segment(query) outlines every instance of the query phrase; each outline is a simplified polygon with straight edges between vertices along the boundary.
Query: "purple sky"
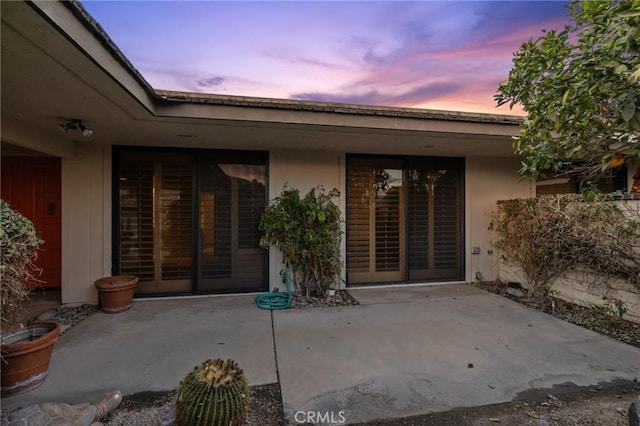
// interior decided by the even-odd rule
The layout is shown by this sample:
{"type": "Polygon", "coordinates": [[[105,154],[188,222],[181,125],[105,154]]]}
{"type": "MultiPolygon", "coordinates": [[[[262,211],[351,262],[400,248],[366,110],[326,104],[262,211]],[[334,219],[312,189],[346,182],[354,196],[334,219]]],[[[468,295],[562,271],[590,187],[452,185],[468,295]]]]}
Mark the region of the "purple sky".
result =
{"type": "Polygon", "coordinates": [[[568,20],[564,1],[428,1],[416,2],[394,1],[338,2],[282,1],[83,1],[84,5],[152,86],[157,89],[224,94],[423,108],[513,114],[506,106],[496,110],[493,97],[500,81],[505,80],[512,65],[512,55],[524,41],[540,35],[542,29],[561,28],[568,20]]]}

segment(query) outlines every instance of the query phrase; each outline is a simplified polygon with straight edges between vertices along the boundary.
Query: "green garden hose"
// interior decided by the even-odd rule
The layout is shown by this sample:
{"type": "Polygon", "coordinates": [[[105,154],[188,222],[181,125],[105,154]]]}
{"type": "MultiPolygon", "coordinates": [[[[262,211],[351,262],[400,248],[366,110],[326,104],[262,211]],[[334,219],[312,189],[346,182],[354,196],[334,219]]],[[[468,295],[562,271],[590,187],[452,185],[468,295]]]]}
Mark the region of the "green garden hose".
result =
{"type": "Polygon", "coordinates": [[[288,263],[285,269],[285,280],[287,288],[287,293],[279,292],[279,291],[261,294],[255,297],[255,303],[260,309],[273,310],[281,310],[290,308],[292,298],[288,272],[288,263]]]}

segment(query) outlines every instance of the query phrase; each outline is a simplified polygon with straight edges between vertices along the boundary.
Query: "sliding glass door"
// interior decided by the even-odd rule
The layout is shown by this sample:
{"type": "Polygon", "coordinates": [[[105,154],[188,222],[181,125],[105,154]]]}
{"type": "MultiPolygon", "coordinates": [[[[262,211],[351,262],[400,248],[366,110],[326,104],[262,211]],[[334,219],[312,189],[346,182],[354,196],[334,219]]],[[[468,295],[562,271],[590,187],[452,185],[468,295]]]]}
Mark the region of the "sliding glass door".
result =
{"type": "Polygon", "coordinates": [[[136,292],[148,294],[235,292],[260,291],[266,289],[266,252],[259,247],[258,223],[266,204],[266,154],[253,152],[197,151],[164,152],[153,150],[122,150],[116,151],[117,174],[116,261],[117,273],[137,275],[141,280],[136,292]]]}
{"type": "Polygon", "coordinates": [[[390,158],[353,156],[347,159],[347,271],[349,284],[385,282],[397,282],[462,279],[462,160],[430,157],[390,158]]]}

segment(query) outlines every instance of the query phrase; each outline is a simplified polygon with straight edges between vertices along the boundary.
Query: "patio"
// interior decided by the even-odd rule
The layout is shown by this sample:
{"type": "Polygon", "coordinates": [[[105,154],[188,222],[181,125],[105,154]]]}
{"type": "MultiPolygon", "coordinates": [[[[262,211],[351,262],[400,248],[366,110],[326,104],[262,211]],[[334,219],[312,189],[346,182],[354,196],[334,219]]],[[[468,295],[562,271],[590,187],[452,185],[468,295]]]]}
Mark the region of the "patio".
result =
{"type": "Polygon", "coordinates": [[[271,311],[257,310],[250,295],[197,298],[138,300],[130,311],[117,315],[96,313],[61,337],[56,345],[47,381],[33,392],[2,400],[4,409],[52,400],[73,403],[97,400],[103,393],[118,388],[125,394],[173,390],[186,373],[198,363],[210,357],[234,358],[244,370],[251,385],[280,382],[285,412],[292,422],[297,411],[343,412],[348,423],[405,416],[508,401],[525,395],[546,394],[549,387],[556,394],[591,385],[607,386],[629,382],[640,375],[640,350],[467,285],[354,289],[350,291],[362,305],[342,308],[271,311]]]}

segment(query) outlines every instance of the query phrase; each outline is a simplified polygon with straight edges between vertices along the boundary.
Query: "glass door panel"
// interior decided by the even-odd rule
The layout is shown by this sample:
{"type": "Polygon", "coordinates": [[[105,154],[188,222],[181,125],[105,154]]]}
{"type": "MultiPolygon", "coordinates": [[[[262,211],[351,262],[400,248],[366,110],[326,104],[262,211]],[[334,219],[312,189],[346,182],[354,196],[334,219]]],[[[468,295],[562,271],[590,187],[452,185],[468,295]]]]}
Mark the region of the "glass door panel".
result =
{"type": "Polygon", "coordinates": [[[119,171],[119,261],[118,268],[121,274],[132,274],[138,276],[140,280],[136,293],[178,293],[191,291],[192,259],[191,243],[192,239],[192,180],[191,157],[187,154],[165,154],[146,152],[129,152],[121,154],[119,171]]]}
{"type": "Polygon", "coordinates": [[[347,263],[348,279],[349,283],[392,281],[404,280],[404,241],[403,172],[397,161],[369,159],[361,160],[355,159],[350,162],[348,169],[347,222],[347,263]]]}
{"type": "Polygon", "coordinates": [[[462,279],[462,234],[461,230],[462,204],[462,183],[460,162],[453,159],[431,159],[420,161],[412,161],[407,172],[408,246],[408,281],[443,279],[462,279]]]}
{"type": "Polygon", "coordinates": [[[266,285],[266,251],[259,247],[260,236],[258,224],[266,203],[266,160],[256,159],[257,164],[240,164],[226,161],[219,157],[202,158],[199,163],[199,192],[200,202],[199,225],[199,275],[198,292],[257,291],[264,290],[266,285]]]}
{"type": "Polygon", "coordinates": [[[375,185],[375,228],[374,232],[375,242],[375,262],[376,280],[393,281],[404,280],[404,212],[402,206],[403,191],[402,186],[402,170],[394,169],[374,169],[375,185]]]}

